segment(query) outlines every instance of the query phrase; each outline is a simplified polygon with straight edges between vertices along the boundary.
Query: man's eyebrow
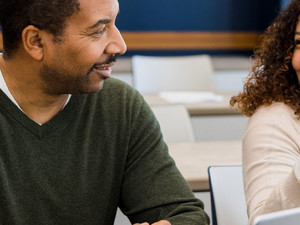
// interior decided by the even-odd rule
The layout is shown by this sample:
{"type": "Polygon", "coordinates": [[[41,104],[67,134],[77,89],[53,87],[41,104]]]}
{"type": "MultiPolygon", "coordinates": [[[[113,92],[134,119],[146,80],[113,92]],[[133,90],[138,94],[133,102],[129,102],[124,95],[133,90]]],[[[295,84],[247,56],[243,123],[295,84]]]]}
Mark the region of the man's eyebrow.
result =
{"type": "Polygon", "coordinates": [[[300,35],[300,32],[295,32],[295,35],[300,35]]]}
{"type": "Polygon", "coordinates": [[[88,29],[92,29],[96,28],[101,25],[103,24],[107,24],[111,22],[111,19],[102,19],[98,21],[93,25],[89,27],[88,28],[88,29]]]}

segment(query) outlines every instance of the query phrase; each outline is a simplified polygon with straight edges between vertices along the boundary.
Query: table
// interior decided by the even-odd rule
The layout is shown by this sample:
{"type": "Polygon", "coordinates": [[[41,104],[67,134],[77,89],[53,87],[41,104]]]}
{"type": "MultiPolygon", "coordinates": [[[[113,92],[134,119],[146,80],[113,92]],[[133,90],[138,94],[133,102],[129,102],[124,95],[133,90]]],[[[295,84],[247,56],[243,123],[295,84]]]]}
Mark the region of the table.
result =
{"type": "Polygon", "coordinates": [[[212,165],[241,165],[241,161],[242,145],[241,140],[235,140],[231,141],[212,141],[192,142],[176,143],[168,144],[170,154],[174,159],[178,168],[181,172],[193,191],[205,191],[209,190],[208,172],[207,171],[208,167],[212,165]]]}
{"type": "MultiPolygon", "coordinates": [[[[236,114],[240,114],[240,112],[235,108],[231,107],[229,103],[230,99],[234,94],[230,94],[229,93],[225,94],[221,94],[225,100],[221,102],[214,102],[194,103],[184,104],[188,110],[191,116],[200,115],[217,115],[236,114]]],[[[143,95],[146,101],[150,106],[162,105],[171,104],[175,104],[173,103],[167,102],[167,101],[160,97],[158,93],[148,94],[143,94],[143,95]]]]}
{"type": "MultiPolygon", "coordinates": [[[[197,103],[183,104],[187,109],[191,117],[191,120],[194,131],[196,141],[221,140],[231,140],[242,139],[248,120],[248,118],[242,114],[237,109],[230,106],[229,102],[234,93],[215,93],[219,95],[222,95],[224,100],[221,102],[209,102],[197,103]]],[[[159,93],[144,93],[143,95],[147,103],[151,106],[169,105],[173,104],[160,97],[159,93]]]]}

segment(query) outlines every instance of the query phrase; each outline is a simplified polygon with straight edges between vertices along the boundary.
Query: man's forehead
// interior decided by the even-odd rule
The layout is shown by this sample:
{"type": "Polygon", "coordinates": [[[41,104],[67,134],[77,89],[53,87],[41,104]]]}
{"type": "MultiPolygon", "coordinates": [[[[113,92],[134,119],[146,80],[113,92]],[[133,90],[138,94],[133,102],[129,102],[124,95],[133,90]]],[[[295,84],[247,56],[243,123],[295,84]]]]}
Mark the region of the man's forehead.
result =
{"type": "Polygon", "coordinates": [[[71,23],[73,22],[79,25],[81,24],[85,24],[89,26],[89,27],[93,25],[95,23],[100,20],[113,20],[117,15],[119,11],[119,5],[117,0],[79,0],[80,6],[80,11],[73,14],[68,22],[71,23]]]}
{"type": "Polygon", "coordinates": [[[78,0],[80,4],[80,11],[86,11],[91,13],[93,12],[97,12],[107,14],[115,13],[115,11],[119,12],[119,4],[117,0],[78,0]]]}

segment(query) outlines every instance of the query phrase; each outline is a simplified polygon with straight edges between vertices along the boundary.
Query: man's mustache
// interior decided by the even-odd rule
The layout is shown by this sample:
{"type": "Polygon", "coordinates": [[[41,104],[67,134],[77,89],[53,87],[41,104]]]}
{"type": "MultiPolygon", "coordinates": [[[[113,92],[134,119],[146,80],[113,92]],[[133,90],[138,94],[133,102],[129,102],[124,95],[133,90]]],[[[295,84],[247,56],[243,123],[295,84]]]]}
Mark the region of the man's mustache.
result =
{"type": "Polygon", "coordinates": [[[111,63],[116,61],[118,57],[118,56],[117,54],[113,54],[109,56],[105,62],[101,63],[96,63],[93,65],[93,69],[95,67],[98,67],[102,65],[107,65],[111,63]]]}
{"type": "Polygon", "coordinates": [[[87,74],[91,73],[92,72],[94,68],[99,67],[103,65],[107,65],[111,63],[116,61],[119,55],[120,54],[111,54],[113,55],[109,55],[109,56],[106,60],[105,62],[101,63],[95,63],[89,70],[87,74]]]}

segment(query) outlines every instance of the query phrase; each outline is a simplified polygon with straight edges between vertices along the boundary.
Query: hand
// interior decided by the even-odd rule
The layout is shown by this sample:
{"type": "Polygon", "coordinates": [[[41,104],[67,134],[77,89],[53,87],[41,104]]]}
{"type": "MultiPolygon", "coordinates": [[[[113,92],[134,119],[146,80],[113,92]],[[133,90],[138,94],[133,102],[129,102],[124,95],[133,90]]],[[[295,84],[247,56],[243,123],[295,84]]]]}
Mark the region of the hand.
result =
{"type": "MultiPolygon", "coordinates": [[[[170,222],[165,220],[161,220],[161,221],[151,224],[152,225],[171,225],[171,223],[170,222]]],[[[132,225],[151,225],[149,223],[145,222],[143,223],[136,223],[132,225]]]]}
{"type": "Polygon", "coordinates": [[[165,220],[160,220],[162,221],[159,221],[155,223],[151,224],[154,225],[171,225],[171,223],[170,222],[165,220]]]}

